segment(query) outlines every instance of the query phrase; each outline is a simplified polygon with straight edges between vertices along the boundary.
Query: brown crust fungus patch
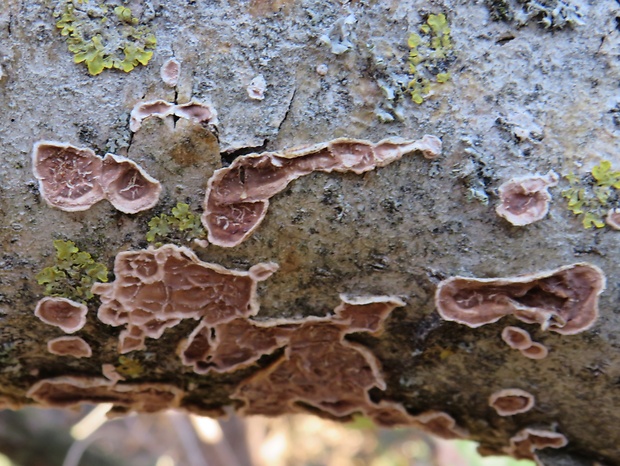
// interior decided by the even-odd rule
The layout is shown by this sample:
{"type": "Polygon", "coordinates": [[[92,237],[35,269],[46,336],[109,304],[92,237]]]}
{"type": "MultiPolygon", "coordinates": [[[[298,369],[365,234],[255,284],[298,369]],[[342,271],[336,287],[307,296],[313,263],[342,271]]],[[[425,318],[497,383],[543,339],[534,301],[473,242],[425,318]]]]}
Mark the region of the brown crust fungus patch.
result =
{"type": "Polygon", "coordinates": [[[510,446],[504,449],[505,453],[517,459],[527,459],[535,461],[537,465],[542,466],[542,464],[536,455],[534,451],[546,448],[553,448],[557,449],[565,446],[569,443],[563,434],[556,432],[538,429],[529,428],[525,428],[510,439],[510,446]]]}
{"type": "Polygon", "coordinates": [[[526,330],[512,326],[508,326],[503,329],[501,336],[503,340],[512,348],[520,351],[525,356],[531,359],[543,359],[548,355],[548,351],[546,347],[540,343],[532,341],[530,335],[526,330]]]}
{"type": "Polygon", "coordinates": [[[74,336],[64,336],[48,341],[47,345],[48,351],[53,354],[64,356],[72,356],[76,358],[88,358],[92,356],[92,350],[89,344],[80,337],[74,336]]]}
{"type": "Polygon", "coordinates": [[[67,211],[81,211],[85,210],[106,197],[98,181],[102,166],[102,160],[91,149],[75,147],[69,144],[50,141],[40,141],[34,144],[32,156],[33,164],[33,172],[39,183],[39,190],[43,198],[48,205],[67,211]]]}
{"type": "Polygon", "coordinates": [[[576,263],[549,271],[508,278],[478,278],[452,277],[441,282],[436,292],[435,301],[438,312],[445,320],[454,321],[474,328],[497,321],[506,315],[512,314],[518,319],[527,323],[539,323],[543,330],[549,329],[561,334],[575,334],[590,328],[594,323],[598,315],[598,297],[605,287],[605,278],[602,270],[592,264],[576,263]]]}
{"type": "Polygon", "coordinates": [[[221,266],[200,261],[190,249],[169,244],[156,249],[120,252],[116,257],[114,268],[116,279],[110,283],[96,283],[91,292],[100,296],[102,303],[98,311],[100,321],[113,326],[126,325],[120,336],[119,352],[123,353],[143,349],[146,337],[157,339],[168,329],[189,318],[199,320],[209,325],[227,322],[239,317],[246,317],[257,314],[259,307],[256,295],[257,277],[262,281],[271,275],[266,270],[276,271],[277,264],[262,264],[259,269],[262,273],[229,270],[221,266]]]}
{"type": "Polygon", "coordinates": [[[521,389],[503,389],[492,394],[489,399],[489,406],[495,409],[498,415],[503,416],[510,416],[529,411],[535,405],[535,399],[533,395],[521,389]]]}
{"type": "Polygon", "coordinates": [[[42,196],[49,205],[65,211],[81,211],[89,208],[96,203],[106,198],[120,211],[131,214],[151,208],[157,203],[161,192],[161,184],[150,176],[136,163],[124,157],[108,153],[103,159],[89,149],[75,147],[65,143],[46,141],[35,142],[32,156],[34,176],[39,180],[39,188],[42,196]]]}
{"type": "Polygon", "coordinates": [[[497,214],[503,217],[512,224],[518,226],[522,226],[530,224],[544,218],[548,212],[551,196],[548,191],[548,188],[558,185],[559,177],[555,172],[550,171],[545,175],[540,175],[520,177],[513,178],[501,185],[498,190],[500,199],[500,203],[496,208],[497,214]]]}
{"type": "Polygon", "coordinates": [[[45,297],[37,303],[34,313],[44,323],[58,327],[66,333],[73,333],[83,328],[86,322],[86,317],[88,309],[85,305],[66,298],[58,297],[45,297]]]}
{"type": "Polygon", "coordinates": [[[103,378],[91,377],[63,376],[37,381],[28,391],[26,395],[45,407],[63,408],[76,407],[82,404],[112,403],[115,408],[130,411],[152,413],[166,409],[178,407],[184,392],[176,386],[158,383],[125,384],[115,383],[103,378]]]}
{"type": "Polygon", "coordinates": [[[204,212],[201,219],[208,233],[208,238],[211,243],[225,247],[233,247],[246,240],[264,219],[272,196],[284,190],[291,181],[315,171],[361,174],[379,167],[383,167],[409,153],[420,152],[425,158],[436,158],[441,153],[441,141],[435,136],[426,135],[419,141],[408,141],[400,139],[388,139],[375,144],[367,141],[343,138],[324,143],[300,147],[279,152],[256,153],[236,158],[230,166],[216,170],[209,180],[204,203],[204,212]]]}

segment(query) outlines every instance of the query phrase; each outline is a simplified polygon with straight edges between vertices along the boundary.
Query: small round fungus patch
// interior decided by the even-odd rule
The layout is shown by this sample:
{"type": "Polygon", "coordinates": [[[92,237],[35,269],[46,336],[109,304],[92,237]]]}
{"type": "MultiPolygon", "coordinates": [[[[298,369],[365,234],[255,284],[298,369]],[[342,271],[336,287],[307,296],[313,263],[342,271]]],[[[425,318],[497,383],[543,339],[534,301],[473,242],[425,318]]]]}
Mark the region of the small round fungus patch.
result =
{"type": "Polygon", "coordinates": [[[499,188],[500,203],[496,209],[497,214],[503,217],[514,225],[519,226],[527,225],[542,219],[547,214],[551,197],[548,191],[549,187],[556,186],[559,180],[558,176],[555,172],[551,171],[544,175],[539,175],[513,178],[502,184],[499,188]]]}
{"type": "Polygon", "coordinates": [[[34,312],[37,317],[47,324],[58,327],[66,333],[73,333],[83,328],[86,322],[86,317],[88,310],[85,305],[65,298],[57,297],[47,297],[40,300],[37,304],[34,312]]]}
{"type": "Polygon", "coordinates": [[[500,416],[509,416],[529,411],[535,404],[534,396],[523,390],[519,389],[503,389],[491,395],[489,399],[489,405],[495,409],[500,416]]]}
{"type": "Polygon", "coordinates": [[[170,58],[163,64],[160,70],[160,74],[163,82],[167,85],[171,87],[176,87],[179,79],[181,66],[180,62],[174,58],[170,58]]]}

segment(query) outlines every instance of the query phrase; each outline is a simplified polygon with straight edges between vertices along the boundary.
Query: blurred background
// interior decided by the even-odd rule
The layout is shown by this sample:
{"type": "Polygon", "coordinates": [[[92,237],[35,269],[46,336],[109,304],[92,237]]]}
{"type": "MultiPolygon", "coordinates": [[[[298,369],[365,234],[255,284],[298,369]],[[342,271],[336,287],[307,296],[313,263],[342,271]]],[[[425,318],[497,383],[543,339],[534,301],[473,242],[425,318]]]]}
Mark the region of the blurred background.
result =
{"type": "Polygon", "coordinates": [[[480,457],[476,452],[477,443],[468,441],[445,441],[411,429],[380,429],[364,418],[357,418],[353,423],[341,424],[308,415],[299,415],[277,418],[252,417],[240,418],[231,414],[227,420],[217,420],[171,411],[150,415],[133,415],[111,419],[105,417],[110,405],[99,405],[75,411],[27,408],[20,411],[0,410],[0,466],[298,466],[536,466],[531,461],[517,461],[507,457],[480,457]]]}

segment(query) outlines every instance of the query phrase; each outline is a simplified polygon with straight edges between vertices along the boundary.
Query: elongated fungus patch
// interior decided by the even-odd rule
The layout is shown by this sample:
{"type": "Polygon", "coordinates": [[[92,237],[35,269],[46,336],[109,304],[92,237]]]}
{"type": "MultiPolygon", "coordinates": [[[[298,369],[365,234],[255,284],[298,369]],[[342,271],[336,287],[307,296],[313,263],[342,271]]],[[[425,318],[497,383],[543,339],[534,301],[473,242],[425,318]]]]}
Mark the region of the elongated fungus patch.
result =
{"type": "Polygon", "coordinates": [[[75,147],[65,143],[45,141],[35,143],[32,156],[34,176],[38,179],[41,195],[49,205],[67,211],[77,211],[86,210],[99,201],[107,198],[115,208],[126,213],[134,213],[151,208],[157,203],[161,192],[160,183],[149,175],[136,163],[124,157],[108,153],[103,160],[89,149],[75,147]]]}
{"type": "Polygon", "coordinates": [[[527,323],[539,323],[544,330],[549,329],[562,334],[575,334],[590,328],[594,323],[598,315],[598,297],[605,287],[605,278],[602,270],[592,264],[577,263],[549,271],[508,278],[477,278],[453,277],[443,281],[439,284],[435,297],[436,308],[444,319],[457,322],[475,328],[498,320],[510,314],[527,323]]]}
{"type": "Polygon", "coordinates": [[[156,117],[163,119],[173,115],[177,117],[186,119],[196,123],[208,125],[218,125],[217,112],[211,105],[204,103],[193,101],[183,104],[176,104],[160,100],[139,102],[135,105],[130,114],[130,129],[133,133],[139,130],[144,119],[151,117],[156,117]]]}
{"type": "Polygon", "coordinates": [[[248,155],[236,158],[230,166],[217,170],[209,180],[204,203],[204,212],[201,218],[203,224],[208,232],[208,238],[211,243],[225,247],[233,247],[247,239],[262,221],[267,211],[270,198],[285,189],[291,181],[315,171],[328,172],[350,172],[361,174],[379,167],[383,167],[409,153],[420,152],[427,158],[435,158],[441,153],[441,141],[435,136],[426,135],[423,139],[416,141],[408,141],[399,139],[387,140],[374,144],[367,141],[343,138],[324,143],[301,147],[283,151],[248,155]]]}
{"type": "Polygon", "coordinates": [[[90,377],[63,376],[59,377],[41,380],[34,384],[27,392],[27,396],[46,407],[63,408],[75,407],[85,404],[112,403],[115,408],[120,408],[126,411],[130,411],[151,413],[178,406],[184,392],[176,386],[158,383],[127,384],[123,383],[115,383],[104,378],[90,377]]]}
{"type": "Polygon", "coordinates": [[[86,317],[88,310],[86,305],[76,302],[66,298],[56,297],[47,297],[40,300],[37,304],[34,313],[37,317],[47,324],[55,326],[67,333],[73,333],[83,328],[86,322],[86,317]]]}
{"type": "Polygon", "coordinates": [[[53,354],[64,356],[72,356],[76,358],[91,357],[92,355],[92,350],[89,344],[80,337],[74,336],[64,336],[48,341],[48,351],[53,354]]]}
{"type": "Polygon", "coordinates": [[[519,226],[527,225],[544,218],[548,211],[551,198],[547,188],[558,185],[559,177],[555,172],[551,171],[544,175],[539,175],[513,178],[501,185],[499,189],[500,203],[496,209],[497,214],[505,218],[514,225],[519,226]]]}
{"type": "MultiPolygon", "coordinates": [[[[256,296],[256,275],[251,272],[229,270],[221,266],[200,261],[190,249],[169,245],[156,249],[121,252],[116,256],[114,270],[116,281],[106,284],[96,284],[92,289],[93,293],[100,296],[102,304],[98,311],[98,318],[106,324],[115,326],[126,325],[120,336],[119,352],[123,353],[144,348],[145,337],[158,339],[166,329],[175,326],[183,319],[192,318],[213,325],[240,317],[255,315],[259,308],[256,296]]],[[[273,271],[278,267],[274,264],[262,264],[260,270],[269,269],[273,271]]],[[[267,279],[270,274],[262,273],[258,279],[267,279]]]]}
{"type": "Polygon", "coordinates": [[[517,459],[525,459],[534,460],[538,466],[543,466],[534,451],[545,448],[562,448],[568,444],[566,437],[561,433],[539,429],[529,428],[525,428],[510,439],[510,446],[504,449],[505,453],[517,459]]]}

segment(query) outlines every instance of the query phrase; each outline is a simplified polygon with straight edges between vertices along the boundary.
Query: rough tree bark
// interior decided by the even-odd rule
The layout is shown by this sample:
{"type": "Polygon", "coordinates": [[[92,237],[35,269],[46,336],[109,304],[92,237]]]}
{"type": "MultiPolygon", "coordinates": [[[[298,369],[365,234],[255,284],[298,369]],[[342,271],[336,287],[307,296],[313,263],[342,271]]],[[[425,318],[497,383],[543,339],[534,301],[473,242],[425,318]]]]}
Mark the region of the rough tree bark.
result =
{"type": "MultiPolygon", "coordinates": [[[[112,270],[116,253],[148,248],[149,222],[185,202],[197,216],[202,212],[207,182],[215,170],[251,152],[274,151],[346,137],[376,142],[392,136],[415,141],[427,133],[441,138],[442,154],[432,161],[413,153],[363,174],[315,172],[296,180],[272,198],[264,220],[247,240],[232,248],[187,241],[185,232],[157,236],[154,241],[192,248],[202,261],[245,272],[262,261],[279,263],[279,270],[258,285],[259,321],[272,326],[276,319],[301,320],[310,316],[332,316],[343,294],[349,299],[387,296],[404,301],[387,316],[383,332],[346,334],[385,381],[385,389],[371,388],[368,403],[394,402],[412,416],[432,410],[445,412],[489,451],[500,451],[518,431],[528,427],[563,433],[569,445],[538,452],[547,465],[620,464],[620,328],[618,252],[620,233],[605,224],[593,225],[617,202],[618,158],[618,1],[522,0],[385,0],[381,1],[249,0],[168,2],[149,0],[75,2],[82,34],[81,53],[89,55],[90,71],[66,47],[75,31],[56,25],[66,19],[68,2],[3,0],[0,10],[0,216],[0,321],[0,394],[8,407],[35,403],[26,394],[37,381],[63,376],[102,378],[102,364],[112,364],[127,380],[118,384],[167,383],[182,391],[180,405],[196,412],[215,413],[223,406],[243,407],[243,400],[230,398],[240,384],[288,356],[285,343],[241,369],[197,374],[177,356],[177,347],[198,324],[187,318],[156,339],[146,338],[146,348],[118,356],[119,329],[97,319],[99,296],[85,300],[89,310],[86,326],[77,333],[92,347],[93,357],[77,359],[49,354],[46,343],[64,332],[39,320],[32,311],[45,292],[42,270],[55,264],[54,240],[70,241],[112,270]],[[453,276],[491,278],[543,272],[582,262],[599,267],[607,278],[596,323],[578,335],[564,335],[509,317],[475,328],[442,319],[433,300],[439,282],[453,276]],[[43,139],[130,157],[163,185],[163,191],[155,208],[127,215],[103,201],[84,211],[66,212],[45,204],[30,161],[34,143],[43,139]],[[559,175],[548,215],[533,224],[515,227],[496,213],[499,186],[512,177],[547,173],[552,170],[559,175]],[[135,133],[129,129],[130,111],[139,102],[159,99],[178,105],[193,101],[213,105],[218,123],[206,126],[181,117],[147,118],[135,133]],[[120,50],[113,40],[142,43],[149,32],[157,36],[153,55],[128,72],[112,68],[98,74],[95,45],[87,45],[98,28],[104,28],[102,56],[120,50]],[[535,407],[522,415],[500,417],[488,404],[489,396],[503,388],[518,388],[535,395],[535,407]],[[520,326],[550,351],[546,359],[528,359],[502,342],[501,331],[508,325],[520,326]],[[177,86],[163,84],[159,67],[172,56],[182,65],[177,86]],[[251,98],[246,87],[260,74],[267,82],[263,100],[251,98]],[[142,28],[138,39],[122,35],[135,21],[142,28]],[[100,4],[108,4],[108,23],[102,23],[100,4]]],[[[308,402],[297,408],[339,417],[308,402]]]]}

